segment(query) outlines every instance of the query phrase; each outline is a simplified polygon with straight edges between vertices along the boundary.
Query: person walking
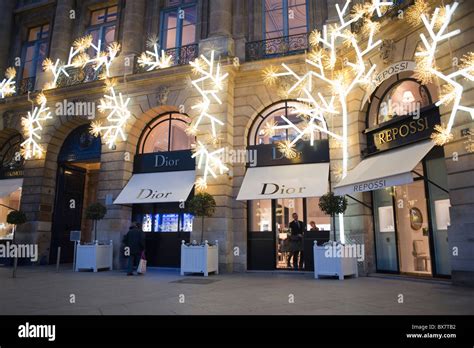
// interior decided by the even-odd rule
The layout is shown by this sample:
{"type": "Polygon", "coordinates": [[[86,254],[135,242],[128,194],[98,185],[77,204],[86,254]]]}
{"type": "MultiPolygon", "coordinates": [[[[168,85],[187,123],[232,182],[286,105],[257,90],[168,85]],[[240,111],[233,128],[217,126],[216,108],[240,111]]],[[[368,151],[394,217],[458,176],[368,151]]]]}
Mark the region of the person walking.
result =
{"type": "Polygon", "coordinates": [[[296,271],[298,268],[303,269],[303,244],[304,224],[302,221],[298,220],[298,216],[297,212],[292,214],[293,220],[289,225],[291,231],[290,238],[290,256],[288,260],[288,266],[293,257],[293,267],[296,271]]]}
{"type": "Polygon", "coordinates": [[[138,266],[141,256],[145,249],[145,236],[140,223],[135,223],[130,226],[128,233],[124,236],[124,242],[125,246],[129,248],[129,255],[127,273],[128,276],[132,276],[134,269],[138,266]]]}

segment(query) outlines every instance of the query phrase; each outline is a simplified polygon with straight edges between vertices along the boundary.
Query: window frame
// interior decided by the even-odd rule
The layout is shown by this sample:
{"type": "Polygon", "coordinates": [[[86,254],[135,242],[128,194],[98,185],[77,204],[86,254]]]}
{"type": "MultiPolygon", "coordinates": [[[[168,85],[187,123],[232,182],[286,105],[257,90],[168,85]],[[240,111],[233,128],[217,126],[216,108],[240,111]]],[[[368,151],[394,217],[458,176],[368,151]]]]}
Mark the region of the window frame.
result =
{"type": "Polygon", "coordinates": [[[44,59],[48,56],[50,46],[49,48],[49,43],[51,28],[50,23],[46,23],[38,25],[27,28],[27,35],[26,39],[23,43],[21,49],[21,55],[23,64],[21,71],[21,77],[17,80],[21,81],[25,78],[32,79],[36,79],[38,72],[37,66],[38,68],[39,51],[42,44],[47,43],[47,48],[44,59]],[[24,77],[24,72],[26,60],[26,54],[29,47],[34,47],[33,59],[31,60],[34,73],[33,75],[28,77],[24,77]],[[38,34],[39,38],[29,42],[30,31],[36,28],[41,28],[38,34]],[[43,27],[48,26],[47,36],[43,38],[43,35],[45,32],[43,27]]]}
{"type": "MultiPolygon", "coordinates": [[[[290,33],[289,22],[289,10],[290,6],[288,4],[288,0],[279,0],[282,1],[282,13],[287,14],[283,16],[283,26],[282,30],[284,35],[280,37],[290,37],[289,31],[290,33]]],[[[267,12],[266,5],[266,0],[262,0],[262,28],[263,40],[271,40],[279,37],[273,38],[267,38],[266,23],[266,16],[267,12]]],[[[307,0],[305,1],[306,13],[306,34],[308,34],[310,29],[309,3],[307,0]]],[[[304,35],[302,34],[293,34],[296,35],[304,35]]],[[[301,6],[300,4],[296,6],[301,6]]]]}
{"type": "Polygon", "coordinates": [[[105,50],[106,48],[105,43],[105,39],[106,29],[113,26],[115,27],[114,37],[114,41],[116,41],[118,33],[118,23],[120,11],[120,8],[118,4],[114,5],[106,6],[96,9],[90,10],[90,15],[89,24],[85,31],[85,35],[90,35],[92,31],[99,29],[99,40],[101,41],[101,45],[100,49],[105,50]],[[93,13],[101,10],[105,10],[105,18],[103,23],[91,24],[92,18],[93,13]],[[116,16],[115,20],[111,21],[107,21],[109,14],[109,9],[113,7],[117,8],[116,16]]]}
{"type": "Polygon", "coordinates": [[[147,124],[145,129],[142,133],[138,142],[137,154],[141,154],[140,155],[149,153],[151,152],[145,152],[144,150],[148,139],[153,132],[153,130],[164,122],[168,122],[168,130],[167,151],[159,151],[163,152],[182,151],[180,150],[171,150],[171,132],[173,121],[178,121],[182,122],[187,125],[191,125],[191,118],[186,114],[181,113],[177,112],[168,112],[163,114],[159,115],[147,124]],[[181,118],[173,117],[173,115],[178,115],[187,119],[187,120],[181,118]]]}
{"type": "MultiPolygon", "coordinates": [[[[175,47],[168,48],[167,46],[165,49],[165,38],[168,28],[165,30],[166,23],[165,18],[166,14],[175,12],[178,14],[181,10],[185,10],[187,8],[195,7],[196,13],[196,22],[194,23],[195,29],[194,38],[193,43],[184,46],[192,45],[196,44],[197,40],[198,24],[197,20],[198,8],[198,1],[196,0],[186,4],[183,0],[181,0],[180,4],[176,6],[172,6],[164,8],[160,12],[160,36],[159,40],[161,49],[165,50],[178,50],[183,47],[182,43],[183,23],[184,19],[180,18],[177,14],[176,31],[175,47]]],[[[166,46],[168,44],[166,41],[166,46]]],[[[176,56],[179,57],[179,55],[176,56]]]]}
{"type": "MultiPolygon", "coordinates": [[[[270,105],[257,115],[253,121],[250,127],[248,135],[248,146],[265,145],[265,143],[260,144],[258,141],[259,135],[259,131],[264,127],[266,123],[276,112],[284,110],[285,115],[288,119],[288,110],[292,109],[292,104],[297,103],[303,104],[302,102],[295,99],[288,99],[286,100],[281,100],[270,105]]],[[[320,139],[326,139],[329,137],[323,132],[319,132],[320,136],[320,139]]],[[[287,128],[286,133],[286,139],[288,141],[289,131],[287,128]]]]}

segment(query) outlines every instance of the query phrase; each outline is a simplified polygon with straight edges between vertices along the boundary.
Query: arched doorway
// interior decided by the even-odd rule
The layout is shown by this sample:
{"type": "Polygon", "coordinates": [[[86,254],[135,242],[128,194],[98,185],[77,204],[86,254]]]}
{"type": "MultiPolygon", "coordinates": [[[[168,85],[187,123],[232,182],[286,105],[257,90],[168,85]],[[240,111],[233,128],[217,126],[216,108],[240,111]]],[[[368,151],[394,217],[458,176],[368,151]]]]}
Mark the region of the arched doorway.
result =
{"type": "Polygon", "coordinates": [[[91,221],[86,220],[83,211],[89,204],[95,202],[97,198],[97,190],[100,166],[101,148],[101,139],[93,136],[89,132],[89,124],[74,129],[65,140],[58,156],[58,167],[56,185],[56,192],[53,216],[50,262],[56,262],[58,247],[61,247],[60,263],[69,263],[73,261],[74,245],[70,240],[70,231],[81,230],[81,240],[87,242],[93,241],[91,221]]]}
{"type": "MultiPolygon", "coordinates": [[[[140,137],[137,147],[137,154],[134,160],[134,175],[140,175],[144,173],[154,173],[181,177],[192,170],[193,176],[189,190],[183,200],[189,199],[193,194],[195,161],[192,157],[191,149],[196,137],[185,132],[191,121],[188,116],[177,112],[170,112],[159,115],[147,124],[140,137]]],[[[133,221],[141,222],[146,238],[146,255],[149,266],[168,267],[179,267],[180,261],[181,240],[189,241],[193,225],[193,216],[185,211],[182,201],[172,200],[166,201],[159,201],[144,203],[136,203],[132,204],[133,221]]],[[[169,189],[176,189],[173,185],[180,186],[185,184],[168,182],[169,189]]],[[[164,180],[157,176],[155,180],[159,181],[164,180]]]]}
{"type": "Polygon", "coordinates": [[[291,269],[299,267],[308,271],[313,270],[312,246],[315,239],[320,243],[328,240],[332,223],[331,218],[319,210],[319,197],[327,192],[329,185],[329,151],[328,134],[316,130],[311,145],[310,136],[301,138],[295,147],[297,154],[293,159],[285,158],[278,149],[278,144],[283,141],[293,141],[308,124],[307,119],[296,110],[304,109],[305,105],[295,100],[285,100],[271,105],[260,112],[250,127],[247,142],[247,151],[255,151],[254,157],[258,159],[256,168],[248,167],[238,199],[247,200],[248,224],[247,243],[248,269],[257,270],[291,269]],[[289,242],[290,225],[295,213],[298,217],[298,220],[303,223],[304,237],[303,248],[298,265],[291,265],[289,242]],[[252,177],[252,171],[256,170],[261,172],[252,177]],[[247,195],[249,191],[260,193],[247,195]],[[269,132],[270,127],[275,129],[269,132]],[[291,122],[291,127],[286,126],[291,122]]]}
{"type": "Polygon", "coordinates": [[[0,242],[5,241],[12,240],[14,236],[14,231],[13,226],[7,223],[7,215],[14,209],[18,210],[20,207],[23,179],[24,158],[21,155],[21,144],[23,139],[20,133],[8,133],[7,138],[0,148],[0,242]]]}

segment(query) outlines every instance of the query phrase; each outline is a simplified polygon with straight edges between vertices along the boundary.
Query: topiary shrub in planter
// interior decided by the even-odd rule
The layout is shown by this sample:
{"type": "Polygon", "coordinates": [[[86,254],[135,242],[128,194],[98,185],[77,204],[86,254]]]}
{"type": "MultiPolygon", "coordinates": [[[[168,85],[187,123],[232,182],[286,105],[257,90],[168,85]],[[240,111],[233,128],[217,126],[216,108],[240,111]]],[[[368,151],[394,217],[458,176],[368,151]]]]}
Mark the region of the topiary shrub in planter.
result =
{"type": "MultiPolygon", "coordinates": [[[[330,192],[320,197],[319,204],[319,208],[325,213],[333,218],[338,214],[342,214],[346,211],[347,207],[347,199],[343,196],[337,196],[332,192],[330,192]]],[[[334,237],[335,235],[335,225],[334,227],[334,237]]]]}
{"type": "Polygon", "coordinates": [[[97,240],[97,222],[98,220],[102,220],[105,216],[107,212],[107,208],[103,205],[100,203],[93,203],[87,207],[86,210],[86,218],[94,221],[94,240],[97,240]]]}
{"type": "Polygon", "coordinates": [[[26,214],[25,213],[21,211],[13,210],[7,216],[7,223],[15,226],[23,224],[27,222],[26,214]]]}
{"type": "Polygon", "coordinates": [[[7,223],[13,225],[13,239],[15,239],[15,235],[16,227],[27,222],[27,218],[25,213],[21,211],[17,210],[12,210],[7,216],[7,223]]]}
{"type": "Polygon", "coordinates": [[[201,244],[192,243],[187,246],[184,241],[182,241],[181,250],[181,275],[185,275],[185,273],[201,273],[205,276],[212,272],[218,275],[218,241],[216,240],[214,245],[208,245],[207,239],[203,244],[204,228],[204,221],[205,217],[210,217],[215,213],[216,203],[212,195],[204,192],[199,192],[188,203],[188,211],[196,217],[201,217],[201,244]]]}
{"type": "Polygon", "coordinates": [[[204,221],[205,217],[212,217],[215,211],[216,205],[215,199],[208,193],[204,192],[200,192],[195,195],[188,203],[188,211],[195,216],[201,218],[201,236],[200,243],[203,244],[204,226],[204,221]]]}

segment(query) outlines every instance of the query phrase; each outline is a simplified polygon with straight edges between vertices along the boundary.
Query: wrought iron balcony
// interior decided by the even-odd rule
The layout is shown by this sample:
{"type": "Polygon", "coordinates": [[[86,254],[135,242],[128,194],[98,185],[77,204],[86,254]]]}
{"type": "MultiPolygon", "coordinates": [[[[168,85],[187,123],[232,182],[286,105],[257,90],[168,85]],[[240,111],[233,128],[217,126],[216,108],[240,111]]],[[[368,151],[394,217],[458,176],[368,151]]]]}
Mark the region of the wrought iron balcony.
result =
{"type": "Polygon", "coordinates": [[[17,82],[17,95],[23,95],[28,93],[29,92],[34,91],[35,87],[36,79],[36,77],[28,77],[30,78],[25,78],[17,82]]]}
{"type": "MultiPolygon", "coordinates": [[[[196,44],[192,44],[170,49],[164,50],[167,55],[172,57],[171,62],[171,66],[177,66],[189,64],[192,61],[198,57],[199,53],[199,46],[196,42],[196,44]]],[[[141,67],[136,61],[135,66],[135,73],[141,73],[147,71],[145,67],[141,67]]]]}
{"type": "Polygon", "coordinates": [[[301,34],[258,41],[250,42],[246,43],[246,61],[252,61],[274,57],[285,56],[302,53],[308,49],[308,34],[301,34]]]}

